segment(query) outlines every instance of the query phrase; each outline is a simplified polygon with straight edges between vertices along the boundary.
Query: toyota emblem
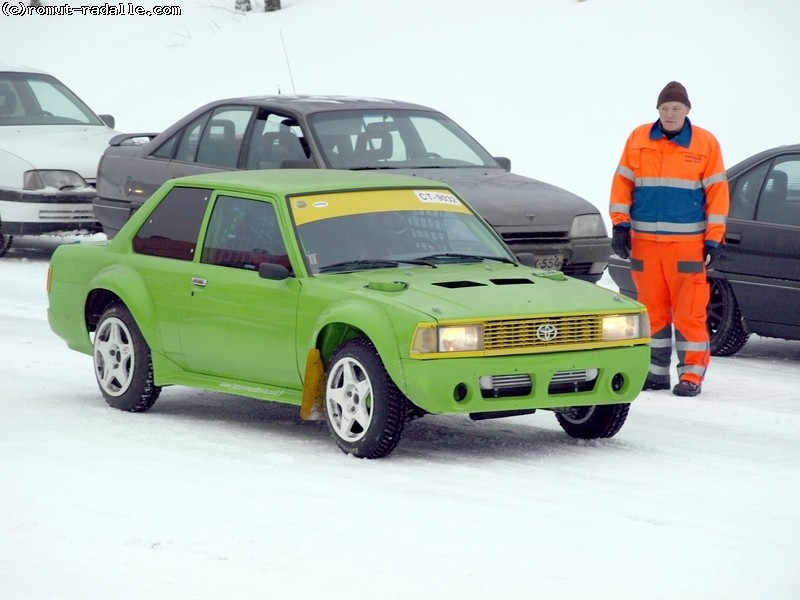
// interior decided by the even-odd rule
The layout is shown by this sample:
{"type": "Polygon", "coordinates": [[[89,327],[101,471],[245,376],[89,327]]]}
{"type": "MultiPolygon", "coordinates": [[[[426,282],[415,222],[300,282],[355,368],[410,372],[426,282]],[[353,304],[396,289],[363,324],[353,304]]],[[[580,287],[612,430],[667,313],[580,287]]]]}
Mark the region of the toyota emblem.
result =
{"type": "Polygon", "coordinates": [[[540,341],[547,342],[553,341],[558,335],[558,331],[555,325],[549,324],[545,324],[538,327],[536,331],[536,336],[540,341]]]}

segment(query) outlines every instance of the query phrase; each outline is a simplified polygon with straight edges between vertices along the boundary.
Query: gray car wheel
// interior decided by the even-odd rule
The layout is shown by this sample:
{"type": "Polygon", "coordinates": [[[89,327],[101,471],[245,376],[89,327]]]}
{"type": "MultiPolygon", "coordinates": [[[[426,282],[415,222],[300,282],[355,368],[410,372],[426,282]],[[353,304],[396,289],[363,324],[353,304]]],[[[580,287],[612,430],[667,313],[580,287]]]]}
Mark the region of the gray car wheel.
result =
{"type": "Polygon", "coordinates": [[[374,347],[366,338],[360,337],[343,342],[330,359],[326,377],[325,404],[326,421],[333,438],[342,451],[360,458],[381,458],[392,452],[399,442],[404,426],[407,400],[389,377],[374,347]]]}
{"type": "Polygon", "coordinates": [[[94,372],[100,389],[107,403],[114,408],[130,412],[143,412],[151,408],[158,398],[161,388],[154,384],[153,369],[150,351],[130,312],[122,305],[112,305],[103,314],[99,321],[94,335],[93,346],[94,372]]]}
{"type": "Polygon", "coordinates": [[[710,339],[710,351],[713,356],[730,356],[742,349],[748,340],[750,335],[743,327],[741,312],[730,284],[726,280],[715,278],[709,278],[710,290],[710,299],[707,311],[707,323],[710,339]]]}

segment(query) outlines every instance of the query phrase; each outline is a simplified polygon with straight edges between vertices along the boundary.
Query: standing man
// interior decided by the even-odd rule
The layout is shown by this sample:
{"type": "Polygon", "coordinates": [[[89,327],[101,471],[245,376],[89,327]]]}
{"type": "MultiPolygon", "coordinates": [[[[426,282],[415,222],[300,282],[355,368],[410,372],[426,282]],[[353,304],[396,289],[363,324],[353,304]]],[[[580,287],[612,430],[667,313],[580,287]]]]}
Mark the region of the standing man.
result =
{"type": "Polygon", "coordinates": [[[686,88],[673,80],[658,95],[657,106],[659,118],[655,123],[638,126],[628,138],[612,183],[610,213],[613,229],[612,247],[617,256],[631,259],[631,269],[639,300],[648,310],[652,335],[651,364],[643,390],[665,390],[670,388],[670,365],[674,322],[679,381],[672,392],[682,397],[699,395],[710,357],[709,337],[706,324],[706,314],[710,293],[706,272],[721,253],[729,204],[729,191],[719,143],[710,132],[693,125],[687,117],[691,107],[686,88]]]}

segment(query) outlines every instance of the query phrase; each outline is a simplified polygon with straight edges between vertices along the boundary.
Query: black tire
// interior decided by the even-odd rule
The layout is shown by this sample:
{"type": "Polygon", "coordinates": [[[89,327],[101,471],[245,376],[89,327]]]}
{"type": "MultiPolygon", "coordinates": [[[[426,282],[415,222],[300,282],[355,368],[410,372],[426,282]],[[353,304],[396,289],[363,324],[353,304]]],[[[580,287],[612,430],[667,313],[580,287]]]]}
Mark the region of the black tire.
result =
{"type": "Polygon", "coordinates": [[[93,342],[93,355],[95,376],[101,391],[107,403],[114,408],[130,412],[144,412],[151,408],[158,398],[162,388],[155,385],[150,350],[128,309],[118,303],[107,308],[98,323],[93,342]]]}
{"type": "Polygon", "coordinates": [[[556,413],[557,420],[565,432],[573,438],[583,439],[612,438],[621,428],[625,422],[629,411],[630,404],[611,404],[570,408],[556,413]]]}
{"type": "Polygon", "coordinates": [[[743,326],[741,313],[730,284],[723,279],[711,278],[709,282],[710,286],[710,299],[707,311],[707,326],[710,338],[710,351],[713,356],[731,356],[743,348],[750,336],[743,326]]]}
{"type": "Polygon", "coordinates": [[[408,401],[390,378],[374,346],[364,336],[345,341],[335,351],[328,364],[326,376],[325,399],[325,411],[327,424],[333,438],[341,450],[356,457],[372,459],[385,457],[392,452],[400,440],[406,419],[408,401]]]}

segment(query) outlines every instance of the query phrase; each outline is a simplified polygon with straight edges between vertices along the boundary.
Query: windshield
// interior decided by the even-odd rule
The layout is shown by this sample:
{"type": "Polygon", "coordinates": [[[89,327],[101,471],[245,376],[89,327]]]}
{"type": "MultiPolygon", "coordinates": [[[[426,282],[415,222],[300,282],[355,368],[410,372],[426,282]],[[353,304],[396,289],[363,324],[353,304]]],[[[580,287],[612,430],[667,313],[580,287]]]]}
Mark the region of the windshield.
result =
{"type": "Polygon", "coordinates": [[[35,73],[2,72],[0,76],[0,125],[103,125],[102,121],[74,94],[58,80],[48,75],[35,73]]]}
{"type": "Polygon", "coordinates": [[[309,117],[310,128],[329,168],[355,170],[364,169],[481,167],[500,168],[496,162],[486,150],[457,124],[440,113],[408,110],[370,111],[358,111],[352,110],[317,113],[309,117]]]}
{"type": "Polygon", "coordinates": [[[450,192],[394,189],[350,192],[290,198],[290,202],[297,229],[297,236],[309,273],[320,274],[415,265],[436,269],[440,264],[458,262],[469,263],[491,261],[515,263],[514,259],[493,232],[450,192]]]}

